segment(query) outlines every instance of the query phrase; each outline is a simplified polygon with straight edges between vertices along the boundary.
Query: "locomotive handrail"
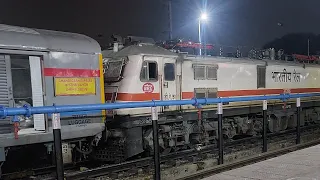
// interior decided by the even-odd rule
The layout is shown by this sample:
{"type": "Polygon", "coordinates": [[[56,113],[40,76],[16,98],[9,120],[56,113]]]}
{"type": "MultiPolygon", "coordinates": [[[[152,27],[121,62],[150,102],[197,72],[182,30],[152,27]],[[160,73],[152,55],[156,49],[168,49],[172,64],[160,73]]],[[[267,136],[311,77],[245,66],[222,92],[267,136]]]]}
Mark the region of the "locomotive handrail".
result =
{"type": "Polygon", "coordinates": [[[3,119],[9,116],[21,115],[28,116],[35,114],[61,113],[66,112],[92,111],[93,110],[107,110],[129,108],[134,108],[162,106],[185,105],[200,105],[213,104],[235,102],[255,101],[260,100],[280,100],[285,101],[289,99],[296,98],[311,97],[316,96],[320,96],[320,93],[305,93],[303,94],[289,94],[271,95],[255,96],[233,97],[209,98],[201,98],[199,99],[195,98],[187,100],[167,100],[163,101],[159,100],[155,101],[133,102],[117,103],[93,104],[71,105],[58,105],[37,107],[33,107],[29,106],[9,108],[5,107],[0,107],[0,118],[3,119]]]}

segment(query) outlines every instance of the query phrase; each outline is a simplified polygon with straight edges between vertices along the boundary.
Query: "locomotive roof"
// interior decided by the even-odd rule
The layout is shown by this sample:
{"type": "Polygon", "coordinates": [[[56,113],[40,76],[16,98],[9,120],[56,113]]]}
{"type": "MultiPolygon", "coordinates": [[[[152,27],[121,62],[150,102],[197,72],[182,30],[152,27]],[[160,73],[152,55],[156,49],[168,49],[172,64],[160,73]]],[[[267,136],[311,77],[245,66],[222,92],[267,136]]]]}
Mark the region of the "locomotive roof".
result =
{"type": "Polygon", "coordinates": [[[266,63],[266,61],[260,60],[251,59],[247,58],[236,58],[228,57],[210,56],[206,56],[202,57],[196,56],[192,56],[186,55],[188,56],[184,56],[184,60],[186,61],[203,62],[201,63],[210,62],[224,63],[222,62],[229,63],[240,63],[257,64],[257,65],[261,64],[261,65],[266,63]]]}
{"type": "Polygon", "coordinates": [[[227,62],[225,63],[240,63],[258,65],[269,65],[296,66],[315,67],[319,67],[319,64],[305,64],[297,62],[292,61],[276,60],[262,59],[262,60],[246,58],[234,58],[230,57],[208,56],[207,57],[191,56],[188,55],[183,57],[183,60],[188,61],[193,61],[199,63],[206,63],[206,62],[210,63],[214,62],[219,63],[227,62]]]}
{"type": "Polygon", "coordinates": [[[151,44],[139,44],[137,45],[131,45],[122,49],[117,52],[113,52],[107,55],[107,56],[112,57],[122,57],[132,55],[158,55],[171,56],[178,57],[178,54],[170,51],[161,47],[151,44]]]}
{"type": "Polygon", "coordinates": [[[151,44],[146,44],[140,43],[142,44],[128,46],[122,49],[117,52],[113,52],[107,53],[107,51],[105,51],[105,56],[110,58],[123,57],[129,56],[132,55],[157,55],[177,57],[181,56],[180,60],[187,61],[193,61],[199,63],[210,63],[214,62],[221,63],[225,62],[228,63],[242,63],[256,65],[284,65],[294,66],[315,67],[319,67],[319,64],[303,64],[298,62],[292,61],[276,60],[264,59],[258,60],[260,59],[252,59],[244,57],[238,58],[229,57],[211,56],[205,56],[199,57],[201,56],[192,55],[180,54],[172,52],[164,48],[151,44]]]}
{"type": "Polygon", "coordinates": [[[0,48],[15,49],[26,50],[49,51],[71,52],[78,53],[86,53],[91,54],[96,53],[100,53],[101,51],[100,45],[93,39],[87,36],[80,34],[67,32],[63,32],[48,30],[29,28],[0,24],[0,48]]]}

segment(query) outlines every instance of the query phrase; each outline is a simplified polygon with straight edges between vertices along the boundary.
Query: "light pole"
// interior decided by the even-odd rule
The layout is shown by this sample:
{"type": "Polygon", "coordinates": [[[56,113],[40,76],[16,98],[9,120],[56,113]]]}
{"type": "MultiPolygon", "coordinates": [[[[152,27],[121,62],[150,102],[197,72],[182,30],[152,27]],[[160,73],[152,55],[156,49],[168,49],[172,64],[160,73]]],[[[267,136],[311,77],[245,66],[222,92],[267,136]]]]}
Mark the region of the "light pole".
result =
{"type": "Polygon", "coordinates": [[[199,24],[198,22],[199,26],[198,32],[199,30],[198,34],[199,36],[200,50],[200,57],[202,54],[202,48],[201,33],[201,22],[203,21],[207,21],[208,17],[206,13],[202,13],[199,19],[199,24]]]}
{"type": "Polygon", "coordinates": [[[172,40],[172,2],[171,1],[173,0],[169,0],[167,1],[168,5],[168,10],[169,14],[168,12],[169,22],[169,40],[172,40]]]}

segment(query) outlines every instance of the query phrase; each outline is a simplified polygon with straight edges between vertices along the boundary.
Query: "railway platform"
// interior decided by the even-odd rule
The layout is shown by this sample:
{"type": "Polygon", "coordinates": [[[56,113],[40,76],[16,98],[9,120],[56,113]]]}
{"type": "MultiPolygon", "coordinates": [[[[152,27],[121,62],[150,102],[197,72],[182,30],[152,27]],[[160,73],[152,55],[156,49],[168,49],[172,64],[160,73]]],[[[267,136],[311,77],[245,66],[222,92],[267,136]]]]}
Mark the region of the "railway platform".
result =
{"type": "Polygon", "coordinates": [[[316,180],[320,179],[320,145],[316,145],[311,147],[300,150],[295,151],[287,154],[263,161],[253,164],[239,168],[217,174],[203,179],[204,180],[276,180],[316,180]]]}

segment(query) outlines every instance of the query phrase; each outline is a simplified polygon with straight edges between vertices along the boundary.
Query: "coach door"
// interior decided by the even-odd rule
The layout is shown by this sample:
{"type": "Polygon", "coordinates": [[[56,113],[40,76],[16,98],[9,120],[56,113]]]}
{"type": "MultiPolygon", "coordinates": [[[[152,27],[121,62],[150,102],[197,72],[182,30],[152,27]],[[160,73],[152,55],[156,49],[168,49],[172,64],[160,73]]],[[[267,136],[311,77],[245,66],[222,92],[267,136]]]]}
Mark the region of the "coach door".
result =
{"type": "MultiPolygon", "coordinates": [[[[43,78],[42,71],[42,65],[41,58],[37,56],[29,56],[30,74],[31,79],[32,97],[32,101],[33,107],[42,106],[44,106],[43,87],[43,81],[42,76],[43,78]]],[[[34,125],[34,129],[38,131],[44,131],[46,127],[44,114],[35,114],[33,115],[34,125]]]]}
{"type": "MultiPolygon", "coordinates": [[[[177,95],[176,75],[176,59],[172,58],[163,58],[163,63],[162,69],[163,67],[162,84],[162,93],[161,91],[162,96],[162,100],[175,100],[177,99],[177,95]]],[[[177,110],[177,106],[167,106],[162,108],[165,111],[172,111],[177,110]]]]}
{"type": "MultiPolygon", "coordinates": [[[[44,106],[43,99],[43,95],[42,62],[40,56],[31,56],[23,54],[10,55],[12,83],[13,91],[13,97],[15,106],[21,106],[25,104],[29,104],[29,105],[34,107],[39,106],[44,106]]],[[[43,114],[36,114],[32,116],[33,122],[34,130],[39,131],[45,131],[45,119],[43,114]]],[[[31,128],[32,123],[26,123],[24,128],[31,128]]]]}

